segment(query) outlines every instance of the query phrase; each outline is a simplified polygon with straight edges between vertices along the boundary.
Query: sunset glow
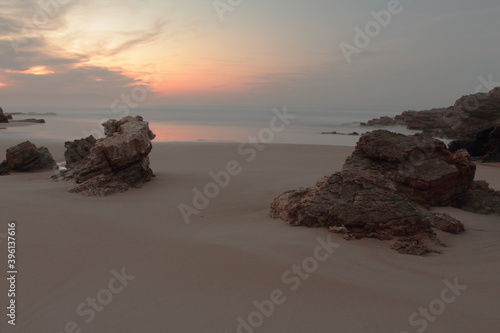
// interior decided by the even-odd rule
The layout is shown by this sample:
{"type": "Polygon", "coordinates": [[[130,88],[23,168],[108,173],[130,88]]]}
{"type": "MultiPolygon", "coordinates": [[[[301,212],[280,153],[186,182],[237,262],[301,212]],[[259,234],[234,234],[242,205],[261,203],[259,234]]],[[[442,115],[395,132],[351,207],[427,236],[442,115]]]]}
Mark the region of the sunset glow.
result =
{"type": "Polygon", "coordinates": [[[375,37],[352,54],[353,61],[348,63],[339,45],[360,42],[356,27],[364,27],[371,10],[383,10],[387,5],[376,6],[368,0],[360,0],[352,4],[323,0],[317,2],[276,0],[269,3],[244,2],[221,15],[214,7],[212,1],[154,0],[143,2],[128,0],[105,0],[92,2],[83,1],[59,2],[46,8],[37,2],[13,1],[3,7],[2,14],[9,30],[0,39],[2,53],[0,63],[0,96],[10,104],[29,103],[31,94],[42,94],[53,104],[64,106],[70,104],[105,106],[137,86],[145,86],[150,93],[146,105],[185,104],[272,105],[281,104],[332,108],[345,105],[364,108],[422,108],[450,103],[459,92],[467,93],[477,86],[477,77],[496,73],[495,58],[490,56],[478,59],[478,67],[474,74],[459,69],[467,67],[474,49],[481,49],[484,55],[498,54],[497,36],[491,26],[500,13],[498,2],[486,0],[483,6],[473,8],[462,0],[450,7],[438,4],[432,10],[420,3],[405,4],[402,11],[380,35],[375,37]],[[464,20],[475,23],[469,33],[474,45],[464,48],[464,40],[454,33],[439,35],[437,31],[455,31],[464,20]],[[456,76],[452,79],[443,74],[444,69],[456,76]],[[439,50],[439,58],[436,53],[421,50],[439,50]],[[427,96],[416,100],[417,89],[420,96],[427,96]],[[439,88],[440,94],[431,93],[439,88]]]}

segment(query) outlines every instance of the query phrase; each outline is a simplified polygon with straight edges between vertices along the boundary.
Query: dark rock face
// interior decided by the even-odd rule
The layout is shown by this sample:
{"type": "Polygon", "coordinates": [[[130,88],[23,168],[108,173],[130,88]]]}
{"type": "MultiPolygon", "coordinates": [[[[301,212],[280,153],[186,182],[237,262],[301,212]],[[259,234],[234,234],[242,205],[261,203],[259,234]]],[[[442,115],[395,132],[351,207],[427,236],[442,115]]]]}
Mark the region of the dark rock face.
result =
{"type": "Polygon", "coordinates": [[[402,253],[423,254],[437,251],[433,248],[441,244],[434,234],[433,228],[455,233],[463,231],[464,227],[460,222],[450,216],[432,213],[427,210],[428,206],[454,205],[459,206],[464,204],[467,195],[477,198],[478,196],[470,191],[474,186],[475,165],[471,161],[469,155],[463,151],[454,154],[448,151],[445,144],[441,141],[419,135],[407,136],[382,130],[377,130],[361,137],[353,154],[347,159],[342,171],[320,180],[315,187],[285,192],[271,203],[271,217],[282,219],[293,226],[327,227],[333,232],[342,233],[346,239],[370,237],[385,240],[397,238],[396,249],[402,253]]]}
{"type": "Polygon", "coordinates": [[[8,166],[7,161],[2,161],[4,162],[0,163],[0,176],[6,175],[10,174],[10,168],[8,166]]]}
{"type": "Polygon", "coordinates": [[[78,185],[70,191],[93,196],[102,196],[125,191],[131,187],[138,187],[155,176],[149,166],[149,159],[148,155],[152,149],[151,141],[156,136],[150,131],[148,122],[143,121],[142,117],[136,117],[126,117],[120,120],[110,120],[103,124],[105,131],[106,137],[98,140],[92,144],[92,139],[87,138],[68,145],[70,150],[66,155],[76,159],[80,156],[85,155],[80,161],[73,164],[63,176],[67,179],[73,177],[78,185]],[[75,152],[79,147],[83,150],[82,154],[75,152]],[[84,151],[90,147],[89,153],[84,151]]]}
{"type": "Polygon", "coordinates": [[[9,119],[7,115],[5,115],[3,110],[0,106],[0,123],[6,123],[10,122],[7,120],[9,119]]]}
{"type": "Polygon", "coordinates": [[[451,142],[449,146],[450,151],[456,151],[462,149],[466,149],[473,158],[483,159],[484,162],[500,162],[500,121],[498,121],[492,126],[476,133],[473,139],[457,140],[451,142]]]}
{"type": "Polygon", "coordinates": [[[72,168],[78,164],[82,160],[90,153],[90,149],[94,146],[97,141],[92,135],[88,137],[83,139],[65,142],[64,146],[66,150],[64,154],[67,168],[72,168]]]}
{"type": "Polygon", "coordinates": [[[29,141],[27,141],[6,150],[6,164],[10,170],[23,172],[24,171],[30,171],[46,169],[51,169],[56,167],[56,163],[46,147],[37,147],[29,141]]]}

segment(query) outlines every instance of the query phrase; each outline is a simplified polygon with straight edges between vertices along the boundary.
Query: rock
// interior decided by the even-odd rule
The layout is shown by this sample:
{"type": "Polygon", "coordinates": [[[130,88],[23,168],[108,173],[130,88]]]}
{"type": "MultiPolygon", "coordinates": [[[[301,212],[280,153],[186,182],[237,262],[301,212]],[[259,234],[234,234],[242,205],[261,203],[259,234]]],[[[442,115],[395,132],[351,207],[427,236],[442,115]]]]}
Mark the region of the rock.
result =
{"type": "Polygon", "coordinates": [[[44,119],[40,119],[28,118],[29,119],[18,120],[14,120],[11,122],[23,122],[40,123],[45,123],[45,120],[44,119]]]}
{"type": "Polygon", "coordinates": [[[496,162],[500,161],[500,120],[491,125],[493,126],[477,132],[472,139],[458,140],[452,141],[449,145],[450,151],[456,151],[460,149],[466,149],[472,157],[478,158],[486,162],[496,162]]]}
{"type": "Polygon", "coordinates": [[[65,142],[64,146],[66,150],[64,154],[66,163],[66,168],[71,168],[75,166],[89,154],[91,149],[97,141],[92,135],[88,137],[83,139],[65,142]]]}
{"type": "Polygon", "coordinates": [[[0,176],[6,175],[10,174],[10,168],[8,166],[7,161],[4,161],[0,163],[0,176]]]}
{"type": "Polygon", "coordinates": [[[458,200],[454,204],[455,207],[468,211],[480,214],[489,214],[500,215],[500,191],[496,191],[490,188],[486,181],[475,181],[472,186],[471,190],[466,193],[458,200]]]}
{"type": "Polygon", "coordinates": [[[436,109],[420,111],[406,111],[394,118],[384,117],[361,124],[364,126],[375,126],[401,124],[406,126],[408,129],[421,130],[425,135],[451,139],[472,139],[479,132],[491,127],[491,124],[500,119],[500,86],[487,93],[479,93],[462,97],[456,101],[454,105],[447,108],[436,109]]]}
{"type": "Polygon", "coordinates": [[[398,123],[395,119],[391,117],[384,116],[379,118],[373,119],[365,123],[364,122],[360,123],[360,126],[393,126],[398,124],[398,123]]]}
{"type": "Polygon", "coordinates": [[[325,134],[338,135],[344,135],[355,136],[359,136],[359,133],[355,132],[347,133],[341,133],[334,131],[330,132],[324,132],[320,133],[323,135],[325,134]]]}
{"type": "Polygon", "coordinates": [[[9,169],[16,171],[30,171],[46,169],[51,169],[57,166],[57,165],[49,151],[46,147],[37,147],[29,141],[27,141],[10,148],[6,150],[6,163],[9,169]]]}
{"type": "Polygon", "coordinates": [[[441,252],[433,248],[437,245],[444,246],[437,241],[432,239],[423,238],[418,236],[413,236],[411,237],[403,237],[396,241],[392,248],[400,253],[404,254],[413,255],[423,256],[434,253],[439,253],[441,252]]]}
{"type": "Polygon", "coordinates": [[[7,120],[9,119],[7,115],[5,115],[2,108],[0,106],[0,123],[6,123],[10,122],[7,120]]]}
{"type": "Polygon", "coordinates": [[[474,182],[475,167],[466,151],[451,153],[441,141],[419,135],[407,136],[382,130],[377,130],[361,137],[352,155],[347,159],[342,171],[322,179],[312,188],[304,188],[286,192],[276,198],[271,205],[271,217],[282,219],[292,226],[327,227],[330,231],[343,234],[345,239],[355,239],[367,237],[383,240],[398,239],[394,248],[403,253],[422,254],[437,252],[435,247],[442,245],[436,236],[433,228],[453,233],[462,232],[464,228],[460,221],[444,214],[432,214],[426,207],[433,206],[454,205],[459,207],[473,200],[481,201],[480,205],[494,205],[484,202],[484,198],[478,198],[473,190],[476,186],[474,182]],[[476,199],[465,199],[469,196],[476,199]]]}
{"type": "MultiPolygon", "coordinates": [[[[84,150],[90,148],[89,152],[80,161],[73,164],[63,175],[66,179],[74,178],[78,185],[69,191],[94,196],[102,196],[125,191],[131,187],[138,187],[155,176],[149,166],[149,154],[152,148],[151,140],[156,136],[150,131],[148,122],[143,121],[141,116],[135,117],[126,117],[120,120],[110,120],[103,124],[105,131],[106,137],[98,140],[90,146],[92,139],[84,139],[74,144],[84,150]]],[[[74,146],[69,144],[71,151],[64,155],[76,157],[74,146]]]]}
{"type": "Polygon", "coordinates": [[[408,198],[421,205],[436,206],[443,206],[448,205],[472,187],[476,167],[470,160],[469,156],[465,152],[450,153],[442,141],[418,135],[410,136],[388,132],[383,130],[378,130],[362,137],[359,141],[355,151],[347,160],[343,168],[343,174],[355,179],[360,178],[367,181],[374,182],[379,180],[380,176],[388,180],[401,192],[408,198]]]}
{"type": "Polygon", "coordinates": [[[447,214],[440,214],[434,213],[431,219],[431,225],[435,228],[442,231],[455,234],[458,234],[465,231],[465,227],[461,222],[447,214]]]}

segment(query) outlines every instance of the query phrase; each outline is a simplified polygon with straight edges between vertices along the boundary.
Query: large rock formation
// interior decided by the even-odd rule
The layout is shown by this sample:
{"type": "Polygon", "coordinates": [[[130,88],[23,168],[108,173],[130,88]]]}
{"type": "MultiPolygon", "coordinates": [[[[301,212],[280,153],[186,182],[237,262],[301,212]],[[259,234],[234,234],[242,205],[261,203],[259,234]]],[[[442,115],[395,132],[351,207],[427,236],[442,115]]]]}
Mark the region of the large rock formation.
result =
{"type": "Polygon", "coordinates": [[[0,174],[7,174],[10,170],[19,172],[40,170],[45,169],[52,169],[56,167],[56,163],[49,151],[46,147],[41,147],[37,148],[30,140],[9,148],[6,152],[6,160],[0,164],[0,174]]]}
{"type": "Polygon", "coordinates": [[[74,150],[74,146],[67,143],[67,147],[70,151],[65,154],[70,160],[69,169],[63,173],[63,178],[75,178],[77,185],[70,191],[95,196],[102,196],[125,191],[131,187],[139,187],[154,176],[149,166],[149,159],[148,155],[152,149],[151,141],[156,136],[150,131],[148,122],[143,121],[141,116],[135,117],[126,117],[120,120],[110,120],[103,124],[105,131],[106,137],[98,140],[93,145],[90,137],[73,144],[82,148],[81,155],[86,155],[78,162],[74,150]],[[84,151],[90,147],[88,154],[84,151]]]}
{"type": "MultiPolygon", "coordinates": [[[[466,152],[450,153],[442,141],[418,135],[407,136],[382,130],[377,130],[361,137],[354,152],[347,160],[341,172],[336,173],[321,180],[314,187],[285,192],[271,203],[271,216],[285,220],[288,224],[315,227],[327,227],[334,232],[343,233],[346,239],[369,237],[386,240],[398,238],[394,248],[403,253],[422,254],[436,251],[436,246],[440,244],[432,228],[455,233],[463,231],[464,227],[460,222],[450,216],[430,213],[426,207],[447,205],[464,206],[474,206],[473,202],[479,193],[491,191],[487,187],[479,189],[474,183],[475,166],[466,152]],[[472,187],[478,193],[471,192],[472,187]]],[[[500,194],[491,200],[500,204],[500,194]]],[[[500,208],[494,212],[500,214],[500,208]]]]}
{"type": "Polygon", "coordinates": [[[500,86],[487,93],[478,93],[471,95],[464,96],[457,100],[454,105],[447,108],[427,110],[423,111],[407,111],[393,118],[387,117],[372,120],[361,125],[368,126],[391,125],[398,124],[407,126],[409,129],[420,130],[426,135],[454,139],[461,139],[476,135],[480,131],[484,130],[491,127],[492,123],[500,119],[500,86]]]}
{"type": "Polygon", "coordinates": [[[7,120],[9,119],[7,115],[5,115],[3,110],[0,106],[0,123],[6,123],[10,122],[7,120]]]}

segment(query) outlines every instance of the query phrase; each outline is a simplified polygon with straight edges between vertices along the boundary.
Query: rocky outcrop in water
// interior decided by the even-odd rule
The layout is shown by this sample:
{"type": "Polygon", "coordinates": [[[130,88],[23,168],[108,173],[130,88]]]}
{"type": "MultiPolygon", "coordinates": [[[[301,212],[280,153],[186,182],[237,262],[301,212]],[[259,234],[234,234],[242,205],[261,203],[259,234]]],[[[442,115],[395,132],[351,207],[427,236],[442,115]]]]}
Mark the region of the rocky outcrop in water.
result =
{"type": "Polygon", "coordinates": [[[10,171],[15,171],[22,172],[48,169],[52,169],[56,167],[56,163],[49,151],[46,147],[41,147],[37,148],[30,140],[9,148],[6,152],[6,159],[0,166],[0,174],[6,174],[10,171]]]}
{"type": "Polygon", "coordinates": [[[141,116],[136,117],[126,117],[119,120],[110,120],[103,124],[106,137],[98,140],[92,145],[92,139],[88,138],[68,144],[66,156],[70,157],[70,168],[61,175],[66,179],[75,179],[77,186],[69,191],[92,196],[102,196],[125,191],[132,187],[139,187],[154,176],[150,166],[148,154],[152,151],[152,141],[155,136],[149,128],[149,123],[144,121],[141,116]],[[77,155],[83,157],[79,162],[77,155]],[[90,148],[88,153],[84,150],[90,148]]]}
{"type": "MultiPolygon", "coordinates": [[[[466,152],[462,151],[451,153],[443,142],[421,135],[407,136],[382,130],[377,130],[361,137],[352,155],[347,159],[342,171],[320,180],[315,187],[295,190],[286,192],[276,198],[271,205],[271,217],[282,219],[293,226],[328,227],[332,232],[341,233],[347,239],[370,237],[384,240],[397,239],[394,248],[403,253],[420,255],[436,251],[441,244],[435,235],[434,228],[449,232],[457,233],[464,230],[462,223],[448,215],[434,214],[428,211],[427,207],[434,206],[453,205],[459,207],[490,190],[487,186],[478,190],[474,184],[475,166],[466,152]]],[[[500,197],[492,201],[500,203],[500,197]]]]}
{"type": "Polygon", "coordinates": [[[3,110],[0,106],[0,123],[6,123],[10,122],[8,121],[9,119],[7,115],[5,115],[3,110]]]}
{"type": "Polygon", "coordinates": [[[38,123],[45,123],[45,120],[43,119],[27,118],[29,119],[15,120],[10,121],[13,122],[21,122],[38,123]]]}

